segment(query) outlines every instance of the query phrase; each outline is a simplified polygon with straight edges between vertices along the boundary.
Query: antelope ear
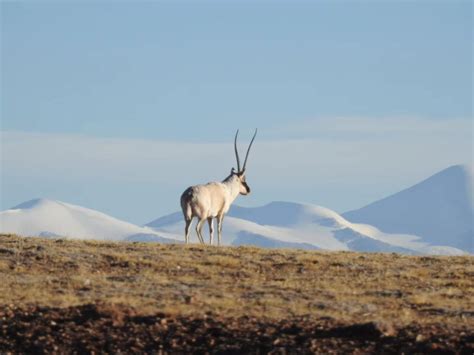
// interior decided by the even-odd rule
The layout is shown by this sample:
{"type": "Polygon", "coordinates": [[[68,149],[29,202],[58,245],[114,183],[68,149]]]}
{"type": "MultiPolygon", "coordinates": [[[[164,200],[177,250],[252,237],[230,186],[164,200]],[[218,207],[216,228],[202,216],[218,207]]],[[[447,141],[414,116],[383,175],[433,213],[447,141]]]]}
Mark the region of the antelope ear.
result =
{"type": "Polygon", "coordinates": [[[231,175],[235,174],[235,169],[233,166],[231,170],[231,175]]]}

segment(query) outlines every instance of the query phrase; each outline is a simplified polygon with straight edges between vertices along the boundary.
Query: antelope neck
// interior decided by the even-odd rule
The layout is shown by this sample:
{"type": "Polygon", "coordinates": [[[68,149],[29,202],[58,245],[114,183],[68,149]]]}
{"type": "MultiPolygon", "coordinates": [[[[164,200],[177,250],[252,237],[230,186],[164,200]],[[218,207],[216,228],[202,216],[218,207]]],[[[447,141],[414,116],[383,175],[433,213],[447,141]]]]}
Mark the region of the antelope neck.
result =
{"type": "Polygon", "coordinates": [[[222,182],[228,189],[232,198],[232,201],[236,199],[240,192],[240,182],[236,175],[232,174],[229,176],[222,182]]]}

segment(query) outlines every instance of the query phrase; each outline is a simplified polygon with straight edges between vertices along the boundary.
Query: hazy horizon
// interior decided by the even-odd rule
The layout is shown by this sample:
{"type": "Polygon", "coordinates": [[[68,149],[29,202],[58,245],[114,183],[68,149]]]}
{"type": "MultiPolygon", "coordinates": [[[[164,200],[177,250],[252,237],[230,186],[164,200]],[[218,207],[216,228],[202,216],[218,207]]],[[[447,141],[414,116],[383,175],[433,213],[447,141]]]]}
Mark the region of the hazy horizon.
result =
{"type": "Polygon", "coordinates": [[[236,129],[240,129],[239,146],[243,155],[255,127],[260,128],[248,161],[248,181],[254,193],[235,202],[242,206],[256,206],[277,200],[313,203],[342,213],[402,190],[452,165],[473,163],[472,68],[472,5],[471,1],[447,2],[277,2],[218,2],[57,3],[25,2],[1,2],[1,211],[37,197],[59,200],[95,209],[138,225],[179,209],[179,195],[189,185],[223,179],[234,165],[233,139],[236,129]]]}

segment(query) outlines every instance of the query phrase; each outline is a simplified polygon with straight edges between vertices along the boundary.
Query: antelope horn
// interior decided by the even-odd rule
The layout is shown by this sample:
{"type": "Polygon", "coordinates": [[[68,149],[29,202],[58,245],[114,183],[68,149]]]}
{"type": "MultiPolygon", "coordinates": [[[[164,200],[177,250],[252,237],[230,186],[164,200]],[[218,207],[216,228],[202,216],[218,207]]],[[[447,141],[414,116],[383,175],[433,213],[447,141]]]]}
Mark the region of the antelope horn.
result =
{"type": "Polygon", "coordinates": [[[245,171],[246,167],[246,165],[249,153],[252,145],[257,133],[257,129],[255,129],[255,132],[251,141],[248,148],[244,162],[242,171],[245,171]]]}
{"type": "Polygon", "coordinates": [[[237,130],[234,141],[234,148],[236,157],[237,165],[237,171],[240,172],[240,161],[238,152],[237,147],[237,138],[239,131],[240,130],[237,130]]]}

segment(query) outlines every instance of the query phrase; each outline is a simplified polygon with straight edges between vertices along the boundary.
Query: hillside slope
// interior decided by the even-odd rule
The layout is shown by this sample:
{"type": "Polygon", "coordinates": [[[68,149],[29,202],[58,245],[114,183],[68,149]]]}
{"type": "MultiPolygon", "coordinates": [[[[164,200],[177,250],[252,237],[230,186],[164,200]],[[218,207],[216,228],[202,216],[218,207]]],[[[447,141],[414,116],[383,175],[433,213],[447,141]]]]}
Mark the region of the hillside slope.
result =
{"type": "Polygon", "coordinates": [[[98,211],[59,201],[44,199],[35,199],[23,203],[8,210],[0,212],[0,233],[14,233],[26,236],[33,235],[37,235],[47,237],[67,237],[71,236],[82,239],[122,240],[151,237],[156,241],[165,242],[170,242],[151,229],[138,226],[115,218],[98,211]]]}
{"type": "Polygon", "coordinates": [[[411,187],[378,201],[356,210],[345,213],[342,216],[354,223],[363,223],[372,225],[388,233],[402,233],[420,236],[424,242],[436,245],[447,245],[474,253],[474,226],[473,181],[472,169],[465,166],[457,165],[446,169],[411,187]]]}
{"type": "Polygon", "coordinates": [[[52,352],[67,353],[74,349],[83,352],[115,352],[126,349],[135,352],[148,352],[159,349],[177,352],[226,352],[265,353],[276,348],[300,353],[342,351],[405,353],[455,350],[470,353],[474,347],[474,259],[470,257],[420,257],[389,254],[292,250],[272,250],[249,247],[210,247],[140,243],[114,243],[57,239],[23,238],[0,234],[0,352],[52,352]]]}

